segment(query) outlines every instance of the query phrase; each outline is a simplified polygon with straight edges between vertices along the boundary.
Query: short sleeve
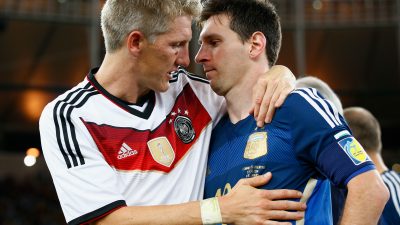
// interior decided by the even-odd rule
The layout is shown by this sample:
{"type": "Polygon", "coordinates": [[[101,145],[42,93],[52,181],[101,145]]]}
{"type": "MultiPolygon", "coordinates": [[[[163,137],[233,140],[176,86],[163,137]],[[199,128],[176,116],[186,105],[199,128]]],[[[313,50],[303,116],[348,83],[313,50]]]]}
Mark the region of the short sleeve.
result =
{"type": "Polygon", "coordinates": [[[39,124],[40,134],[43,153],[52,177],[64,215],[68,224],[83,224],[88,221],[104,216],[122,206],[126,206],[125,200],[121,194],[116,176],[113,170],[106,162],[93,141],[79,118],[75,118],[71,115],[60,113],[60,107],[53,103],[49,103],[42,113],[39,124]]]}
{"type": "Polygon", "coordinates": [[[373,164],[360,144],[352,137],[351,132],[345,121],[331,102],[322,98],[320,94],[313,88],[302,88],[296,90],[290,94],[281,109],[283,117],[288,119],[284,123],[290,129],[292,138],[292,144],[296,154],[299,159],[311,165],[315,166],[320,173],[328,178],[336,185],[341,186],[345,186],[350,179],[359,174],[375,168],[373,164]]]}

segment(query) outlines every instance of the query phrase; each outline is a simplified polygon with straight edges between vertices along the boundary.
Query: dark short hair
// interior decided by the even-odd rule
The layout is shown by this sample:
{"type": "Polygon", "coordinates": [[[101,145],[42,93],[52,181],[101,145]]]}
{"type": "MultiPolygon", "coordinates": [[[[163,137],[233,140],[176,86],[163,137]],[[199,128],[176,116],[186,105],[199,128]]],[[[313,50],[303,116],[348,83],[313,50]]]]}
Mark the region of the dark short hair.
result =
{"type": "Polygon", "coordinates": [[[270,67],[276,63],[279,53],[281,45],[281,37],[282,39],[281,31],[280,20],[275,8],[268,0],[206,0],[202,2],[203,8],[199,20],[200,25],[214,15],[225,14],[231,19],[230,28],[239,35],[242,41],[246,41],[251,37],[253,33],[258,31],[263,33],[267,40],[267,45],[266,52],[270,67]]]}

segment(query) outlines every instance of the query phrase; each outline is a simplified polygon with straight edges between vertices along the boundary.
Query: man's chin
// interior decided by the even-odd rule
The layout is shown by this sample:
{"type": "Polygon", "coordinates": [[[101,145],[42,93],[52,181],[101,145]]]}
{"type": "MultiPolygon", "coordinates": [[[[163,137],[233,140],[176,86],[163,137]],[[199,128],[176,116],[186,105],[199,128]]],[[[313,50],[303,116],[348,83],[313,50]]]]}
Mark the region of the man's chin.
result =
{"type": "Polygon", "coordinates": [[[218,95],[220,96],[224,96],[224,94],[222,90],[216,86],[212,84],[214,83],[210,82],[211,89],[218,95]]]}

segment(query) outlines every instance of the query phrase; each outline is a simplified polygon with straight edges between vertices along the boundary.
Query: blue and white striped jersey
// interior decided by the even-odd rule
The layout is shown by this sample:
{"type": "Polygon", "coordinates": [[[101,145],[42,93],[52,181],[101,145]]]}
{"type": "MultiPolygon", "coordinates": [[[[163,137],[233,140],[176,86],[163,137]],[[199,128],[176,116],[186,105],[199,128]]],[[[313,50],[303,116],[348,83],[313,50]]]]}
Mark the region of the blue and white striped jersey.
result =
{"type": "Polygon", "coordinates": [[[396,225],[400,224],[400,178],[399,174],[394,171],[390,170],[385,172],[384,172],[381,176],[384,182],[387,186],[390,192],[390,198],[385,206],[384,210],[380,219],[380,225],[396,225]]]}
{"type": "Polygon", "coordinates": [[[357,175],[375,168],[373,164],[361,146],[352,136],[347,125],[344,120],[331,103],[321,97],[314,88],[304,88],[293,91],[287,98],[284,104],[276,111],[273,121],[263,128],[256,128],[256,123],[251,115],[235,124],[231,123],[228,116],[224,117],[217,125],[213,131],[211,140],[205,189],[205,198],[227,194],[239,179],[263,174],[270,171],[273,176],[271,181],[261,188],[268,189],[276,189],[281,188],[296,189],[303,192],[303,198],[297,200],[307,202],[307,208],[304,220],[300,221],[292,221],[293,224],[332,224],[330,189],[329,181],[344,188],[350,180],[357,175]]]}

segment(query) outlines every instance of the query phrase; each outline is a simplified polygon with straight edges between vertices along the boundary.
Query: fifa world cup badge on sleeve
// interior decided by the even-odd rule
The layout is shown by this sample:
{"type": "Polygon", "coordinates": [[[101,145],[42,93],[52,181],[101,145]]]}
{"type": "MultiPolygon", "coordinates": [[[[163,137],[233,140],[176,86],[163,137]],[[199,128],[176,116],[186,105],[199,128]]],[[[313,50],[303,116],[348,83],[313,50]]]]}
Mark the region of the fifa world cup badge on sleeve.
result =
{"type": "Polygon", "coordinates": [[[175,158],[175,153],[170,143],[166,137],[158,137],[147,142],[148,147],[153,158],[156,162],[167,167],[171,166],[175,158]]]}
{"type": "Polygon", "coordinates": [[[247,141],[247,142],[243,157],[247,159],[254,159],[262,156],[267,154],[268,149],[267,144],[267,132],[255,132],[250,135],[247,141]]]}
{"type": "Polygon", "coordinates": [[[338,143],[344,151],[353,162],[356,165],[358,165],[362,163],[370,160],[368,156],[359,142],[353,137],[348,137],[341,140],[338,143]]]}

